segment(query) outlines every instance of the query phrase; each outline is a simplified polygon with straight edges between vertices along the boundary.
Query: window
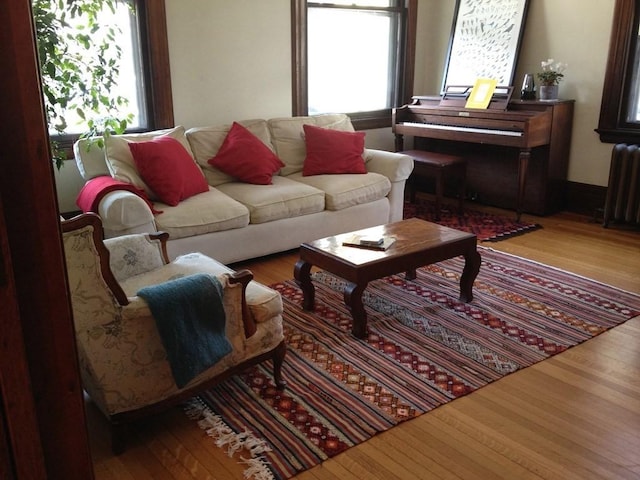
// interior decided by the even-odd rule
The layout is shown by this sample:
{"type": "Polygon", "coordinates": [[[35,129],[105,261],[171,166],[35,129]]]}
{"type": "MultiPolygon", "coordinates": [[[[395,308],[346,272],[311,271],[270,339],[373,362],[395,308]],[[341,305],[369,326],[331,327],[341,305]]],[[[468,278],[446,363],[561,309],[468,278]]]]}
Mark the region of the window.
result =
{"type": "MultiPolygon", "coordinates": [[[[118,106],[117,112],[118,118],[131,115],[127,126],[132,129],[139,129],[148,126],[145,92],[144,87],[144,73],[138,23],[131,0],[116,0],[113,11],[108,4],[100,5],[98,14],[99,23],[89,26],[86,16],[80,17],[67,15],[68,20],[54,25],[58,38],[67,38],[65,51],[63,57],[74,59],[73,63],[84,67],[78,72],[76,85],[80,83],[87,86],[84,90],[94,90],[94,71],[117,72],[108,75],[108,80],[114,79],[114,85],[104,84],[105,75],[99,75],[97,88],[104,88],[103,95],[108,94],[110,99],[122,99],[125,103],[118,106]],[[90,28],[92,44],[76,41],[78,34],[85,36],[90,28]],[[114,48],[114,41],[117,37],[119,49],[114,48]]],[[[65,133],[73,135],[80,134],[88,130],[87,120],[92,120],[99,123],[101,118],[113,115],[103,103],[96,103],[95,109],[84,109],[81,105],[82,98],[65,105],[60,105],[59,112],[65,133]],[[82,113],[78,113],[77,105],[81,106],[82,113]]],[[[52,12],[59,16],[70,11],[67,5],[54,10],[54,3],[49,3],[52,12]]],[[[44,80],[55,87],[58,78],[46,76],[44,80]]],[[[49,134],[57,135],[56,122],[49,125],[49,134]]],[[[58,88],[59,95],[64,96],[66,91],[58,88]]]]}
{"type": "Polygon", "coordinates": [[[294,87],[293,97],[294,115],[302,115],[334,112],[349,113],[357,128],[376,128],[390,125],[392,108],[408,102],[413,82],[413,54],[415,47],[416,0],[342,0],[326,3],[303,0],[292,0],[294,47],[293,57],[294,87]]]}
{"type": "Polygon", "coordinates": [[[640,143],[640,37],[640,0],[616,0],[610,46],[602,99],[598,131],[602,142],[611,143],[640,143]]]}
{"type": "MultiPolygon", "coordinates": [[[[164,1],[152,0],[117,0],[117,7],[114,12],[105,7],[99,14],[100,25],[90,28],[89,35],[105,35],[106,30],[102,27],[112,23],[118,25],[118,38],[122,53],[119,81],[110,91],[114,96],[125,96],[129,101],[125,109],[133,114],[133,119],[129,124],[129,130],[133,131],[174,126],[173,114],[164,1]]],[[[66,135],[57,135],[56,141],[66,150],[69,158],[71,144],[79,134],[86,130],[83,125],[78,125],[79,118],[73,110],[65,115],[68,126],[66,135]]],[[[80,46],[71,44],[70,49],[81,50],[80,46]]],[[[61,14],[50,7],[54,15],[61,14]]],[[[65,34],[57,30],[56,34],[65,34]]]]}

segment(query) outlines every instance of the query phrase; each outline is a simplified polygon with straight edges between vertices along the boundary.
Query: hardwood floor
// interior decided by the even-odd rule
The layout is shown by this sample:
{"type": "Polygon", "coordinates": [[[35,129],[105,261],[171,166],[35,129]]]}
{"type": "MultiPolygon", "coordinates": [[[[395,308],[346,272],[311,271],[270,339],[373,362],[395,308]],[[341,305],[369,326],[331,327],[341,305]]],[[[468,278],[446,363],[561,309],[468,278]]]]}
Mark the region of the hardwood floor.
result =
{"type": "MultiPolygon", "coordinates": [[[[296,477],[300,480],[340,479],[344,480],[379,479],[522,480],[640,479],[640,316],[550,359],[508,376],[475,392],[392,429],[296,477]]],[[[229,458],[178,407],[132,427],[127,452],[117,457],[110,454],[106,422],[88,400],[87,409],[95,474],[97,480],[126,479],[241,479],[243,470],[238,457],[229,458]]],[[[640,231],[618,227],[605,228],[587,218],[564,213],[543,218],[524,215],[523,220],[541,223],[543,229],[496,243],[482,243],[490,248],[525,257],[640,294],[640,231]]],[[[290,252],[233,266],[250,268],[258,281],[267,284],[291,278],[296,253],[290,252]]],[[[511,215],[500,209],[481,209],[511,215]]]]}

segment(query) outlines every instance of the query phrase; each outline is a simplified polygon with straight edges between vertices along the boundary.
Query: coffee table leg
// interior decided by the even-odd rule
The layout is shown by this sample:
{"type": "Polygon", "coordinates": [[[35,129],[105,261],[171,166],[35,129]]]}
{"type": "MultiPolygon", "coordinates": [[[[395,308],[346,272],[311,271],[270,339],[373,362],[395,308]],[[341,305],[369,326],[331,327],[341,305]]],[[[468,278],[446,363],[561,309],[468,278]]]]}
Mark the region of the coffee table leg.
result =
{"type": "Polygon", "coordinates": [[[411,281],[416,279],[417,278],[416,269],[412,269],[405,272],[405,279],[411,281]]]}
{"type": "Polygon", "coordinates": [[[358,285],[351,283],[347,283],[343,294],[345,303],[351,312],[353,321],[352,332],[355,337],[362,339],[366,337],[366,327],[367,319],[362,300],[362,295],[367,285],[358,285]]]}
{"type": "Polygon", "coordinates": [[[294,270],[294,277],[296,282],[303,292],[303,297],[302,306],[304,310],[308,310],[310,311],[314,309],[315,301],[315,290],[310,278],[310,272],[312,265],[303,260],[299,260],[295,265],[294,270]]]}
{"type": "Polygon", "coordinates": [[[475,248],[464,255],[465,263],[460,281],[460,300],[464,302],[471,302],[473,298],[472,288],[475,280],[479,272],[481,263],[481,257],[475,248]]]}

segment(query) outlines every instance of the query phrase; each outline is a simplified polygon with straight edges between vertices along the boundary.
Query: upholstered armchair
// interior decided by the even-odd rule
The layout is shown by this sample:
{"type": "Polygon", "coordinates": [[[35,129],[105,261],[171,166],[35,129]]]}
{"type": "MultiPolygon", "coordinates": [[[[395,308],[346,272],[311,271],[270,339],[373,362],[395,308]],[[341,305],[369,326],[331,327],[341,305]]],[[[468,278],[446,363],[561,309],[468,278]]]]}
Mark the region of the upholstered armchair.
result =
{"type": "MultiPolygon", "coordinates": [[[[247,270],[235,272],[217,261],[198,253],[182,255],[169,263],[165,246],[167,234],[135,234],[104,240],[100,217],[93,214],[84,214],[61,223],[83,388],[112,424],[112,448],[117,452],[124,450],[122,427],[128,422],[176,404],[253,364],[272,358],[275,384],[280,388],[284,386],[281,369],[286,350],[282,327],[282,302],[279,293],[252,280],[252,274],[247,270]],[[186,278],[195,278],[203,273],[216,284],[221,292],[219,302],[224,311],[222,333],[226,338],[227,348],[216,362],[200,371],[193,378],[177,382],[175,374],[175,351],[170,359],[149,304],[138,292],[146,287],[168,285],[186,278]]],[[[178,366],[191,366],[191,356],[178,352],[178,366]]],[[[183,321],[170,317],[169,323],[183,321]]]]}

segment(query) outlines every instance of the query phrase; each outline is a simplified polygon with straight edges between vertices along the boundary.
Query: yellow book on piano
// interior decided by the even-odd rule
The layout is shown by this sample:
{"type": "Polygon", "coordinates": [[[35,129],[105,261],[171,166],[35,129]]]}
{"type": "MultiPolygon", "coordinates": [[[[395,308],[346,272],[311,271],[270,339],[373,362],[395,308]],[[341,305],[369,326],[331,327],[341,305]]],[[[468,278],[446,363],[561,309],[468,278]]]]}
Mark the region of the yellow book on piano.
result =
{"type": "Polygon", "coordinates": [[[475,83],[470,93],[464,108],[477,109],[486,109],[489,105],[497,85],[497,79],[482,78],[478,78],[475,83]]]}

